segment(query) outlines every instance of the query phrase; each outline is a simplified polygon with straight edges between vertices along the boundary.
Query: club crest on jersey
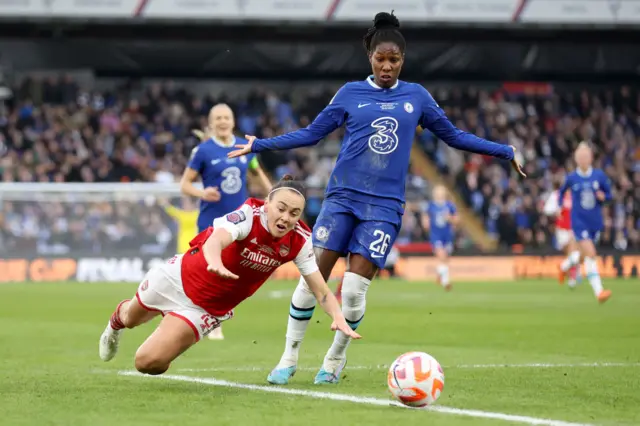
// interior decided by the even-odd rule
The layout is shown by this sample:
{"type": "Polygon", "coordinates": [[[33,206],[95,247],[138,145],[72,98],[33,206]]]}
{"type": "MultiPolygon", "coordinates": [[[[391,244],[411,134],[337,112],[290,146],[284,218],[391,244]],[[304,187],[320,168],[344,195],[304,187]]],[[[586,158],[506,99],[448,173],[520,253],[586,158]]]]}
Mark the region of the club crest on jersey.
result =
{"type": "Polygon", "coordinates": [[[329,234],[329,233],[326,227],[323,226],[319,226],[315,232],[316,239],[322,242],[326,242],[328,240],[329,234]]]}
{"type": "Polygon", "coordinates": [[[288,246],[284,245],[282,245],[281,247],[280,245],[279,252],[280,256],[285,257],[290,253],[290,249],[288,246]]]}
{"type": "Polygon", "coordinates": [[[411,113],[415,110],[414,109],[413,105],[409,102],[405,102],[404,104],[404,108],[407,113],[411,113]]]}
{"type": "Polygon", "coordinates": [[[243,211],[239,210],[233,212],[226,215],[226,220],[233,224],[237,224],[242,222],[246,220],[246,216],[243,211]]]}

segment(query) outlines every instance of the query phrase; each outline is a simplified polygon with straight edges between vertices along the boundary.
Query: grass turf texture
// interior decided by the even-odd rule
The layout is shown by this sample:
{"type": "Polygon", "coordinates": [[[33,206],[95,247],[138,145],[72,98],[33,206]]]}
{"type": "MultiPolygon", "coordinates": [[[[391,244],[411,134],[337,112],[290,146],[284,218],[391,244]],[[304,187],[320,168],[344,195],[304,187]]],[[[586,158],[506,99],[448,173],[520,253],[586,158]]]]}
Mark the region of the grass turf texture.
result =
{"type": "MultiPolygon", "coordinates": [[[[338,386],[316,386],[311,383],[333,338],[328,328],[330,321],[318,307],[302,347],[298,372],[288,387],[386,399],[386,366],[402,353],[416,350],[430,353],[443,364],[447,381],[438,405],[576,422],[607,425],[640,425],[640,281],[622,280],[604,283],[615,292],[611,300],[600,307],[586,284],[573,291],[549,281],[526,281],[506,283],[457,283],[450,294],[430,283],[407,283],[399,281],[375,281],[368,293],[368,312],[359,330],[365,339],[351,345],[345,375],[338,386]],[[560,367],[484,367],[477,364],[527,364],[531,363],[566,364],[560,367]],[[622,363],[614,366],[576,366],[596,362],[622,363]]],[[[0,284],[0,425],[55,425],[138,426],[164,424],[214,425],[378,425],[501,425],[509,422],[387,407],[372,406],[200,384],[118,376],[117,371],[133,369],[134,352],[159,320],[124,333],[118,357],[106,364],[98,358],[98,339],[117,302],[134,294],[135,284],[65,284],[0,284]]],[[[224,324],[225,341],[204,340],[174,362],[168,374],[221,379],[250,384],[266,384],[266,376],[281,355],[293,282],[271,282],[236,310],[236,318],[224,324]]]]}

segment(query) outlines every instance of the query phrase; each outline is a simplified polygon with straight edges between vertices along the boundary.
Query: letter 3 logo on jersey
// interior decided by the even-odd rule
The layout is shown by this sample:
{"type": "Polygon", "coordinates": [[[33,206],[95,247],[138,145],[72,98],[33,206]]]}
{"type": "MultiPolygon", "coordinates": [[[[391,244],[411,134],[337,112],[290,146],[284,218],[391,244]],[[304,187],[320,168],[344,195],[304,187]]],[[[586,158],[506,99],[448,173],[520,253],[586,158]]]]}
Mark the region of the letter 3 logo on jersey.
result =
{"type": "Polygon", "coordinates": [[[398,138],[396,132],[398,127],[398,123],[396,119],[392,117],[382,117],[373,121],[370,126],[377,130],[368,140],[368,144],[371,150],[378,154],[386,155],[392,153],[398,147],[398,138]]]}
{"type": "Polygon", "coordinates": [[[246,220],[246,216],[243,211],[239,210],[233,212],[226,215],[226,218],[230,223],[237,224],[246,220]]]}

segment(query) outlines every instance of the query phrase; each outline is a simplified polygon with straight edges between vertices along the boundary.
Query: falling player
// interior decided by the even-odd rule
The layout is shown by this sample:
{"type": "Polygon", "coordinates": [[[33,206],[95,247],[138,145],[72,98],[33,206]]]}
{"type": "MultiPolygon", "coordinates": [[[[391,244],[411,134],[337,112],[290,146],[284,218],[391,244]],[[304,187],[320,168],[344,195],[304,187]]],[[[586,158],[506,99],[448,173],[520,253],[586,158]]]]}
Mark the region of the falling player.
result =
{"type": "MultiPolygon", "coordinates": [[[[365,315],[365,296],[371,281],[385,262],[399,231],[404,210],[404,191],[411,150],[417,125],[429,129],[447,144],[457,148],[509,160],[518,172],[523,173],[514,158],[514,148],[484,140],[454,127],[427,90],[420,85],[397,80],[403,64],[406,43],[400,31],[398,19],[390,13],[379,13],[363,40],[374,74],[362,81],[348,83],[339,90],[329,104],[308,127],[269,139],[248,138],[248,144],[239,146],[230,156],[235,157],[263,151],[288,149],[315,144],[345,123],[346,134],[326,191],[323,205],[314,228],[313,241],[320,270],[326,280],[339,257],[348,254],[348,270],[344,275],[342,291],[343,312],[350,326],[355,330],[365,315]]],[[[267,377],[272,384],[286,384],[296,371],[300,346],[315,306],[315,300],[305,280],[301,278],[292,298],[284,353],[278,365],[267,377]]],[[[314,383],[337,383],[346,361],[346,351],[351,339],[343,333],[337,332],[314,383]]]]}
{"type": "Polygon", "coordinates": [[[442,185],[438,185],[433,188],[432,201],[425,207],[425,212],[422,216],[422,223],[424,228],[429,231],[431,245],[435,255],[439,262],[437,269],[437,281],[445,290],[449,291],[451,287],[449,272],[448,258],[453,249],[454,237],[454,228],[458,222],[457,210],[454,204],[448,198],[447,188],[442,185]]]}
{"type": "Polygon", "coordinates": [[[563,185],[559,190],[558,203],[562,202],[566,191],[570,191],[572,200],[571,221],[571,227],[580,251],[579,255],[572,253],[569,257],[561,266],[562,273],[566,275],[571,268],[578,266],[581,257],[583,258],[587,278],[598,301],[602,303],[609,299],[612,291],[603,289],[598,269],[595,244],[603,227],[602,204],[612,199],[609,179],[602,170],[592,168],[593,152],[589,145],[585,142],[581,142],[574,154],[577,169],[568,175],[563,185]]]}
{"type": "MultiPolygon", "coordinates": [[[[571,212],[572,202],[570,193],[565,193],[562,200],[562,204],[558,204],[559,196],[559,191],[554,189],[548,197],[543,208],[544,214],[551,217],[555,217],[555,238],[557,248],[565,253],[567,257],[563,262],[564,265],[569,265],[572,259],[580,259],[580,252],[571,229],[571,212]]],[[[570,288],[574,288],[578,282],[580,277],[579,266],[575,266],[568,270],[569,279],[568,284],[570,288]]],[[[561,271],[560,276],[560,284],[564,284],[566,276],[565,272],[561,271]]]]}
{"type": "Polygon", "coordinates": [[[234,308],[260,288],[277,267],[290,261],[294,262],[307,282],[310,290],[326,312],[333,318],[331,330],[340,330],[351,338],[361,337],[348,326],[337,302],[318,269],[312,247],[310,230],[300,219],[305,203],[303,186],[287,177],[277,184],[264,201],[249,199],[237,210],[213,221],[213,226],[200,233],[192,240],[190,249],[186,253],[175,256],[166,263],[153,268],[147,273],[134,298],[121,302],[117,307],[100,339],[99,352],[101,360],[108,361],[115,356],[123,329],[136,327],[161,314],[163,318],[157,328],[138,349],[135,356],[136,370],[147,374],[163,374],[169,367],[171,362],[206,335],[219,326],[222,321],[232,318],[234,308]]]}
{"type": "MultiPolygon", "coordinates": [[[[255,155],[251,155],[238,159],[229,159],[226,155],[233,146],[243,140],[238,138],[234,135],[234,118],[232,110],[225,104],[217,104],[209,111],[207,132],[196,131],[194,132],[203,142],[193,149],[190,160],[181,180],[181,189],[184,194],[200,198],[200,213],[198,217],[198,231],[201,232],[209,227],[215,218],[220,217],[236,209],[247,199],[247,170],[258,179],[265,194],[270,191],[271,185],[268,179],[262,170],[255,155]],[[203,189],[196,188],[193,183],[200,176],[203,180],[203,189]]],[[[213,340],[219,340],[224,338],[221,327],[210,334],[209,338],[213,340]]]]}

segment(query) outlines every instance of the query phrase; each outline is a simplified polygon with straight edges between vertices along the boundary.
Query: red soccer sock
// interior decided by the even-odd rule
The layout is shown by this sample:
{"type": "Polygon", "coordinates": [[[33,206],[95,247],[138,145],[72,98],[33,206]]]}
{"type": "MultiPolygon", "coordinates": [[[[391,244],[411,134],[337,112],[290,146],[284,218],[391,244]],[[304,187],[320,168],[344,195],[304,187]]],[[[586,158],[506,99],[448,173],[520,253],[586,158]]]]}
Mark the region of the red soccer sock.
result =
{"type": "Polygon", "coordinates": [[[129,299],[125,299],[127,300],[124,300],[119,303],[111,317],[110,322],[111,327],[115,330],[120,330],[126,328],[125,326],[120,319],[119,314],[120,309],[123,304],[131,300],[129,299]]]}

